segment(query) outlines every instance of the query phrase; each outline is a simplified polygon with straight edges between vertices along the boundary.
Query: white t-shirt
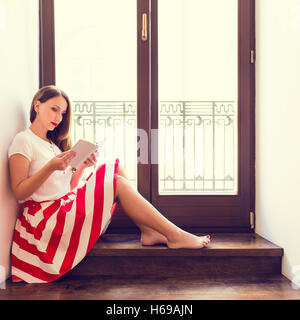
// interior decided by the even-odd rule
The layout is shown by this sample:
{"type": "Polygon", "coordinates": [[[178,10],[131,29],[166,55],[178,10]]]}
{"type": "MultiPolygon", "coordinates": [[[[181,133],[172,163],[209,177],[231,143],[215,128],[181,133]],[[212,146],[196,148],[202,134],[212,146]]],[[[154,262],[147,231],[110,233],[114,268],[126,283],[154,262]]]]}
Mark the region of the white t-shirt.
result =
{"type": "MultiPolygon", "coordinates": [[[[8,158],[14,154],[21,154],[27,158],[30,162],[30,165],[28,177],[32,176],[38,171],[49,161],[56,155],[62,152],[54,143],[51,144],[38,136],[29,128],[17,134],[9,148],[8,153],[8,158]]],[[[32,195],[24,200],[18,202],[22,203],[28,200],[41,201],[50,200],[54,200],[59,198],[70,192],[70,183],[72,176],[72,172],[69,166],[65,171],[55,170],[48,178],[32,195]]]]}

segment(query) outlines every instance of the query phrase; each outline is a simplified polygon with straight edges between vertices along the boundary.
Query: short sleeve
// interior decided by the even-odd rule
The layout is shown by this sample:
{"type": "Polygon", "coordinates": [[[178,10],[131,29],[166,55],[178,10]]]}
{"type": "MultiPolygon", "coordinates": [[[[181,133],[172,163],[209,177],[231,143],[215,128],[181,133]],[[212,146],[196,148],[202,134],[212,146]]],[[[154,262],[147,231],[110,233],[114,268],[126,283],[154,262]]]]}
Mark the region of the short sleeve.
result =
{"type": "Polygon", "coordinates": [[[15,154],[20,154],[24,156],[30,161],[32,161],[32,146],[29,139],[24,135],[24,134],[20,133],[16,135],[11,144],[8,150],[8,158],[15,154]]]}

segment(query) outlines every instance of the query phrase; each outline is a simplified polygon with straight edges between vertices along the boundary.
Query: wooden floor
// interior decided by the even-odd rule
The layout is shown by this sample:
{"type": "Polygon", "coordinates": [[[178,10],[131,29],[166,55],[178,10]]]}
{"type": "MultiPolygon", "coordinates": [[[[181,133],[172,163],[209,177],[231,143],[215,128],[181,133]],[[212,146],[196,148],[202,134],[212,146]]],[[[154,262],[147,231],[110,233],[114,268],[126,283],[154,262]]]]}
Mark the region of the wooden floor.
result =
{"type": "Polygon", "coordinates": [[[165,246],[145,247],[141,246],[137,235],[107,235],[96,245],[85,259],[69,273],[53,283],[45,284],[12,283],[10,279],[6,281],[6,289],[0,290],[0,300],[71,300],[76,299],[87,300],[288,300],[295,299],[300,300],[300,291],[293,288],[290,281],[280,273],[281,261],[283,249],[254,234],[212,234],[212,241],[208,247],[200,250],[175,250],[169,249],[165,246]],[[148,271],[146,277],[143,271],[148,271]],[[191,263],[183,264],[187,261],[191,263]]]}
{"type": "Polygon", "coordinates": [[[248,277],[222,278],[218,279],[209,277],[198,279],[195,277],[186,278],[176,277],[177,278],[162,276],[144,278],[140,276],[136,277],[124,277],[102,276],[79,279],[70,279],[62,278],[55,282],[47,284],[29,284],[19,283],[13,284],[7,281],[5,290],[0,290],[0,300],[70,300],[74,299],[103,300],[195,300],[283,300],[300,299],[300,290],[296,290],[292,288],[290,281],[281,275],[269,277],[248,277]]]}

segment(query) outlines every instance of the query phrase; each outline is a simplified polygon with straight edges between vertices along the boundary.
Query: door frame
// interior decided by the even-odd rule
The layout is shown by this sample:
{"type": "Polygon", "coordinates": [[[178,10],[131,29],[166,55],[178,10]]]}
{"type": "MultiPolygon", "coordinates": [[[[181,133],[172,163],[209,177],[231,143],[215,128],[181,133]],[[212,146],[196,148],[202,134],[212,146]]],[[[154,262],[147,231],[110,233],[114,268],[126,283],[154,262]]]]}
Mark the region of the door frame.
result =
{"type": "MultiPolygon", "coordinates": [[[[255,64],[251,60],[251,49],[255,54],[255,0],[238,0],[238,68],[239,72],[238,89],[238,195],[231,195],[158,195],[158,164],[151,164],[152,185],[151,194],[152,204],[162,213],[176,224],[191,230],[202,231],[254,232],[250,211],[254,213],[255,207],[255,64]]],[[[152,128],[158,130],[158,41],[157,0],[151,0],[151,16],[151,76],[151,106],[152,128]]],[[[158,137],[154,135],[152,143],[158,147],[158,137]]]]}
{"type": "MultiPolygon", "coordinates": [[[[208,231],[233,232],[253,232],[254,228],[250,221],[250,212],[255,213],[255,63],[250,63],[250,51],[255,52],[255,0],[239,0],[239,16],[238,20],[239,26],[239,70],[243,75],[243,79],[239,79],[239,116],[238,138],[239,158],[239,194],[235,196],[158,196],[158,164],[151,164],[151,145],[158,145],[157,137],[151,135],[151,129],[158,129],[158,120],[157,97],[158,88],[157,79],[157,13],[157,0],[137,0],[137,81],[138,85],[137,92],[137,127],[145,131],[148,137],[148,164],[138,163],[138,191],[159,210],[177,225],[196,232],[208,231]],[[147,13],[148,40],[142,40],[142,13],[147,13]]],[[[54,0],[39,0],[40,10],[40,87],[51,84],[55,84],[55,39],[54,16],[54,0]]],[[[116,218],[112,220],[109,230],[116,232],[136,232],[137,228],[127,217],[118,205],[116,218]]]]}

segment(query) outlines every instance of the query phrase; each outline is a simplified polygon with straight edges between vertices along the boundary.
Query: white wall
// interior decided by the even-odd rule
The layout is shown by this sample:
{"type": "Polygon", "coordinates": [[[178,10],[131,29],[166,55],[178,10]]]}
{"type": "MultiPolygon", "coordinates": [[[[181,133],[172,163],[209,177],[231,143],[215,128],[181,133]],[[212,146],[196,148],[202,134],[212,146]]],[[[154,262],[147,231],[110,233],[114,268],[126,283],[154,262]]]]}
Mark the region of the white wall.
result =
{"type": "Polygon", "coordinates": [[[0,5],[0,42],[1,46],[0,53],[0,110],[1,114],[0,135],[0,230],[0,265],[5,267],[7,276],[10,271],[10,248],[14,225],[18,210],[18,205],[12,195],[9,183],[7,153],[8,147],[16,133],[21,130],[29,124],[29,111],[31,100],[38,87],[38,6],[38,0],[1,0],[0,5]]]}
{"type": "Polygon", "coordinates": [[[295,277],[293,273],[293,267],[300,265],[300,154],[300,6],[300,0],[256,0],[256,39],[257,51],[256,74],[256,172],[256,232],[276,244],[284,248],[283,269],[283,274],[291,280],[295,277]]]}

